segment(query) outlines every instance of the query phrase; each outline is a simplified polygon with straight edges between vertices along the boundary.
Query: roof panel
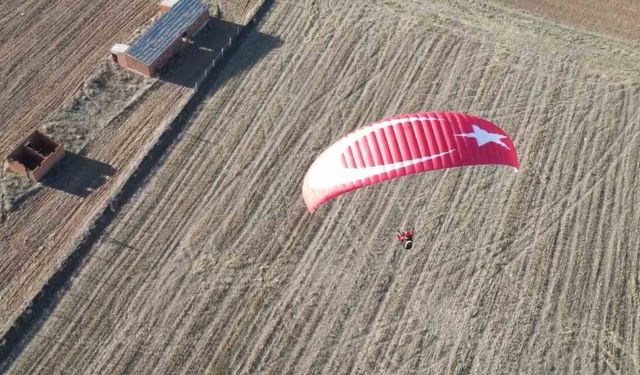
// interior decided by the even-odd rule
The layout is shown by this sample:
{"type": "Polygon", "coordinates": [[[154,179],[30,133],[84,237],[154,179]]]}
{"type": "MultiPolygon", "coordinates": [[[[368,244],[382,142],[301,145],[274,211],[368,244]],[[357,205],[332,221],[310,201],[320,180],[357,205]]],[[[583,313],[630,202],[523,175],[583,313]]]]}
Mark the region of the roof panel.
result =
{"type": "Polygon", "coordinates": [[[193,24],[204,11],[208,11],[208,6],[204,4],[199,0],[181,0],[164,15],[138,39],[135,41],[127,51],[127,54],[140,61],[148,66],[153,64],[162,54],[172,42],[179,38],[184,31],[193,24]]]}

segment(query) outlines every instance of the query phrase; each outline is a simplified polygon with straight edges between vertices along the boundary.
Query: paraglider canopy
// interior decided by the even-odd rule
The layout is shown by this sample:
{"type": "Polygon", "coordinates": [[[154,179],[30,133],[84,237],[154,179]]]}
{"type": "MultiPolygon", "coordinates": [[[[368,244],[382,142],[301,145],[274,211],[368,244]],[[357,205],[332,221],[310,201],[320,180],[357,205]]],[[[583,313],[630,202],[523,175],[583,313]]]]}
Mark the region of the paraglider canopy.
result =
{"type": "Polygon", "coordinates": [[[313,212],[321,205],[343,194],[364,187],[400,177],[417,173],[464,166],[496,164],[520,168],[514,144],[504,131],[494,124],[486,120],[466,114],[446,112],[428,112],[402,115],[381,120],[356,131],[339,140],[323,152],[313,163],[307,172],[303,184],[303,198],[309,211],[313,212]]]}

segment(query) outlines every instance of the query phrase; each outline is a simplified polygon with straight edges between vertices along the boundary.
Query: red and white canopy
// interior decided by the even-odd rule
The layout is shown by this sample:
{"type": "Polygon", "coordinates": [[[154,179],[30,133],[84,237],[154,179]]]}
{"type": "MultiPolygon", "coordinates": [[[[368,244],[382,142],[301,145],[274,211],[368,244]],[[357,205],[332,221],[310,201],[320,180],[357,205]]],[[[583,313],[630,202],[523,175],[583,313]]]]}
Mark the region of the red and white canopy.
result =
{"type": "Polygon", "coordinates": [[[315,211],[319,206],[340,195],[363,187],[415,173],[465,166],[495,164],[520,168],[514,144],[504,131],[487,120],[461,113],[439,112],[427,112],[402,115],[381,120],[349,134],[325,150],[312,164],[305,177],[303,184],[303,198],[310,212],[315,211]]]}

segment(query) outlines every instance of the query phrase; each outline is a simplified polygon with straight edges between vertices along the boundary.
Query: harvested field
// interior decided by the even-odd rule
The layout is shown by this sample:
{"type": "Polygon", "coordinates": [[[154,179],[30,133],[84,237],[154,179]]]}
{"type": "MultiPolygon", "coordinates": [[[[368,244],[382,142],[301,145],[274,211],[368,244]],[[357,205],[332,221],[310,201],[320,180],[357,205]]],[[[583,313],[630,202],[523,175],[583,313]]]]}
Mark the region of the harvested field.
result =
{"type": "Polygon", "coordinates": [[[151,17],[156,10],[157,5],[146,0],[124,1],[81,1],[59,0],[54,1],[32,0],[8,0],[3,2],[0,12],[0,78],[0,93],[0,116],[2,120],[0,126],[3,136],[0,140],[0,154],[4,155],[29,133],[39,127],[44,119],[75,94],[84,81],[98,65],[99,60],[104,57],[113,43],[119,40],[127,40],[135,29],[151,17]]]}
{"type": "MultiPolygon", "coordinates": [[[[119,0],[111,1],[102,0],[88,1],[58,0],[53,1],[35,0],[5,0],[0,11],[0,78],[0,93],[0,126],[3,136],[0,140],[0,154],[4,155],[27,134],[36,129],[45,118],[73,96],[83,82],[95,69],[114,43],[128,41],[153,17],[158,8],[157,1],[142,0],[126,1],[119,0]]],[[[234,4],[221,4],[222,10],[229,14],[227,21],[240,23],[245,15],[242,10],[249,10],[259,0],[244,0],[234,4]]]]}
{"type": "MultiPolygon", "coordinates": [[[[191,64],[183,64],[177,58],[171,70],[143,90],[141,95],[133,95],[134,101],[103,117],[89,116],[98,123],[91,124],[90,136],[78,143],[82,149],[80,154],[74,154],[65,158],[63,168],[58,168],[54,178],[42,181],[45,188],[35,190],[20,203],[19,209],[6,215],[0,210],[0,246],[2,258],[0,264],[0,331],[4,338],[18,318],[31,311],[31,303],[55,273],[60,269],[107,207],[114,196],[118,194],[146,155],[193,96],[193,83],[203,73],[193,66],[194,62],[208,64],[220,48],[227,45],[229,37],[235,33],[239,24],[213,19],[211,33],[216,36],[195,44],[181,54],[183,60],[188,60],[191,64]]],[[[51,130],[64,135],[77,130],[75,118],[53,116],[47,120],[51,130]]],[[[5,198],[6,184],[2,183],[2,205],[6,207],[5,198]]],[[[93,69],[100,71],[97,62],[93,69]]]]}
{"type": "MultiPolygon", "coordinates": [[[[276,2],[259,29],[252,32],[212,84],[207,98],[194,112],[181,136],[94,245],[58,304],[12,364],[9,373],[395,373],[511,374],[516,373],[589,373],[634,374],[640,372],[640,241],[639,182],[640,51],[622,42],[561,27],[486,3],[412,0],[357,2],[311,1],[276,2]],[[523,168],[517,175],[507,168],[467,168],[410,177],[342,197],[308,216],[299,197],[303,174],[315,156],[331,142],[364,123],[392,114],[422,110],[460,110],[489,118],[514,136],[523,168]],[[416,225],[416,245],[411,252],[401,251],[391,237],[398,227],[416,225]],[[283,41],[277,49],[265,46],[264,35],[283,41]]],[[[169,117],[156,103],[179,103],[175,88],[163,85],[140,101],[138,110],[113,131],[128,153],[150,120],[145,113],[169,117]]],[[[109,155],[116,165],[129,165],[109,155]]]]}
{"type": "MultiPolygon", "coordinates": [[[[59,143],[64,145],[67,153],[76,154],[82,154],[86,146],[93,141],[96,134],[107,124],[125,110],[127,106],[133,104],[152,84],[153,80],[146,80],[132,72],[121,69],[109,59],[103,59],[97,72],[85,82],[72,99],[64,107],[48,116],[46,122],[39,130],[46,134],[59,143]]],[[[44,182],[32,185],[31,181],[4,170],[0,171],[0,194],[3,204],[0,208],[0,216],[5,217],[9,212],[18,208],[20,203],[26,200],[40,189],[56,180],[57,170],[65,168],[67,163],[74,158],[70,156],[48,175],[44,182]]]]}

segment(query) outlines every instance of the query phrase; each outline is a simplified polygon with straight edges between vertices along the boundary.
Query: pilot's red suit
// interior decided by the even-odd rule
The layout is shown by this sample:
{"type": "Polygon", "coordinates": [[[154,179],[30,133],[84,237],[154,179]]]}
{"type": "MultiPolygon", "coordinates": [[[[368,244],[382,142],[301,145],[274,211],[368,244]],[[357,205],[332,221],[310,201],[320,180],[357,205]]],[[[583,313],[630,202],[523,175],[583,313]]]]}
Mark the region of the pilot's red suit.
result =
{"type": "Polygon", "coordinates": [[[402,233],[397,232],[396,236],[398,241],[401,241],[412,240],[413,236],[413,232],[411,231],[406,231],[402,233]]]}

